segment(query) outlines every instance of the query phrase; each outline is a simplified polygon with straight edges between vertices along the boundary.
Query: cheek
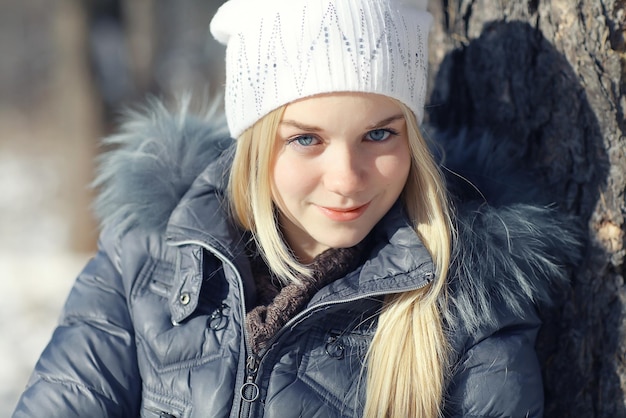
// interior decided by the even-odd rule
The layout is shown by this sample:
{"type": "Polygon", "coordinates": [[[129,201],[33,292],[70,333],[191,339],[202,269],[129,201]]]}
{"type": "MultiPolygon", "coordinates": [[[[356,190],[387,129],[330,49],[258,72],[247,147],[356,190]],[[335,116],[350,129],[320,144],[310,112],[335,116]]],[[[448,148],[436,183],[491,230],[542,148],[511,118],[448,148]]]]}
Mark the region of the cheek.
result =
{"type": "Polygon", "coordinates": [[[403,188],[409,174],[411,163],[410,157],[407,150],[407,154],[394,155],[379,159],[376,164],[377,170],[376,170],[382,182],[387,185],[394,188],[403,188]]]}
{"type": "Polygon", "coordinates": [[[311,171],[303,166],[301,162],[297,162],[286,156],[277,158],[272,171],[272,193],[275,201],[283,201],[304,195],[313,188],[314,179],[311,171]]]}

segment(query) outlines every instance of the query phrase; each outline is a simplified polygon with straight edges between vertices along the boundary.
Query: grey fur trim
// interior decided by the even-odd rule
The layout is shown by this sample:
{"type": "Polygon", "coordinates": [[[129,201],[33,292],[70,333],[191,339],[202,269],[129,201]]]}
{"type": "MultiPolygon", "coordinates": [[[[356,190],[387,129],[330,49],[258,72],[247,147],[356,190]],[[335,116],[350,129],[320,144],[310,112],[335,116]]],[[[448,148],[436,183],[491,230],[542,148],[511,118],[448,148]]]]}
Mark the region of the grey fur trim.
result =
{"type": "Polygon", "coordinates": [[[94,207],[102,228],[114,227],[119,232],[131,227],[162,231],[166,225],[170,214],[201,171],[227,147],[232,143],[227,128],[223,114],[218,111],[217,101],[210,106],[203,119],[189,115],[189,100],[183,100],[179,111],[173,115],[161,102],[154,100],[144,109],[128,112],[119,133],[104,140],[104,145],[113,148],[99,159],[99,169],[93,185],[100,189],[94,207]]]}
{"type": "Polygon", "coordinates": [[[458,215],[457,222],[458,231],[449,278],[451,291],[446,320],[452,329],[462,327],[470,334],[481,326],[495,326],[500,320],[493,306],[505,307],[516,316],[523,317],[525,310],[530,308],[531,303],[539,306],[551,303],[556,286],[567,286],[566,265],[573,266],[580,260],[581,254],[580,228],[576,221],[553,209],[525,204],[514,204],[507,207],[496,208],[485,205],[478,206],[466,205],[458,215]]]}
{"type": "Polygon", "coordinates": [[[530,171],[521,166],[521,161],[513,144],[501,141],[487,134],[472,138],[466,129],[455,134],[434,132],[439,148],[435,151],[441,153],[451,197],[457,209],[456,223],[457,231],[449,275],[451,294],[446,320],[452,329],[462,327],[470,334],[480,326],[497,324],[499,320],[493,306],[506,306],[514,315],[523,316],[530,303],[541,306],[551,303],[555,289],[567,286],[567,267],[577,265],[582,257],[583,227],[580,221],[549,206],[550,202],[543,190],[530,171]]]}

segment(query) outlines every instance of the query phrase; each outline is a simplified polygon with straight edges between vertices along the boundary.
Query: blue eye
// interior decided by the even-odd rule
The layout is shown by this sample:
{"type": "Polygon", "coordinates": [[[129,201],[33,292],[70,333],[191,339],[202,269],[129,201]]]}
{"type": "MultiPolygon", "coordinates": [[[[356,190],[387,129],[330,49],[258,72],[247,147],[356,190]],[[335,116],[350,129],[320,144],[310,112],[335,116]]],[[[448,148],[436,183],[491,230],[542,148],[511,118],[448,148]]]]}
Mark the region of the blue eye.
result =
{"type": "Polygon", "coordinates": [[[391,135],[397,135],[397,134],[389,129],[376,129],[367,133],[366,138],[372,141],[374,141],[378,142],[387,140],[391,135]]]}
{"type": "Polygon", "coordinates": [[[290,143],[296,142],[298,146],[308,146],[315,145],[316,141],[317,141],[316,138],[310,135],[301,135],[296,137],[289,140],[289,144],[290,143]]]}

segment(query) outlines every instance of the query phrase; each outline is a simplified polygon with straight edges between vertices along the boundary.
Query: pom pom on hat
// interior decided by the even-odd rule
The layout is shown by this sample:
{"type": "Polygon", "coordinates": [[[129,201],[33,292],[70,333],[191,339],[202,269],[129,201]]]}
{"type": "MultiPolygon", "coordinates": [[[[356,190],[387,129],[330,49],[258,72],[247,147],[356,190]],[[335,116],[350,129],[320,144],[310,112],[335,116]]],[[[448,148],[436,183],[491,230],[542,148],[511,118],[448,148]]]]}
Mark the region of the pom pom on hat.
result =
{"type": "Polygon", "coordinates": [[[231,134],[235,138],[272,110],[298,99],[324,93],[353,91],[379,94],[394,98],[407,105],[421,124],[426,90],[428,52],[427,43],[432,17],[426,10],[426,0],[229,0],[221,6],[211,22],[211,33],[220,42],[226,45],[226,80],[225,103],[227,120],[231,134]]]}

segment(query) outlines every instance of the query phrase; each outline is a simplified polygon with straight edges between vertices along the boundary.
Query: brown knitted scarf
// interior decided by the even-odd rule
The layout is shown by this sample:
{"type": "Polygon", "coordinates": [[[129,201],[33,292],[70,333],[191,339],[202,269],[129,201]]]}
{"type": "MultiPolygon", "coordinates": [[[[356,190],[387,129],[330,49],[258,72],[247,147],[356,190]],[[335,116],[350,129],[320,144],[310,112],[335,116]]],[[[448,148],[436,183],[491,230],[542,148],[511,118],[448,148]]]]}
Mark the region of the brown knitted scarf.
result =
{"type": "Polygon", "coordinates": [[[251,350],[256,353],[265,348],[268,341],[293,317],[304,308],[318,290],[348,273],[357,267],[362,249],[360,245],[354,247],[338,249],[330,249],[320,254],[315,258],[310,266],[312,273],[312,278],[300,278],[301,284],[292,283],[282,286],[271,276],[266,265],[259,257],[253,260],[252,267],[257,290],[257,306],[248,312],[246,318],[246,325],[250,340],[251,350]]]}

